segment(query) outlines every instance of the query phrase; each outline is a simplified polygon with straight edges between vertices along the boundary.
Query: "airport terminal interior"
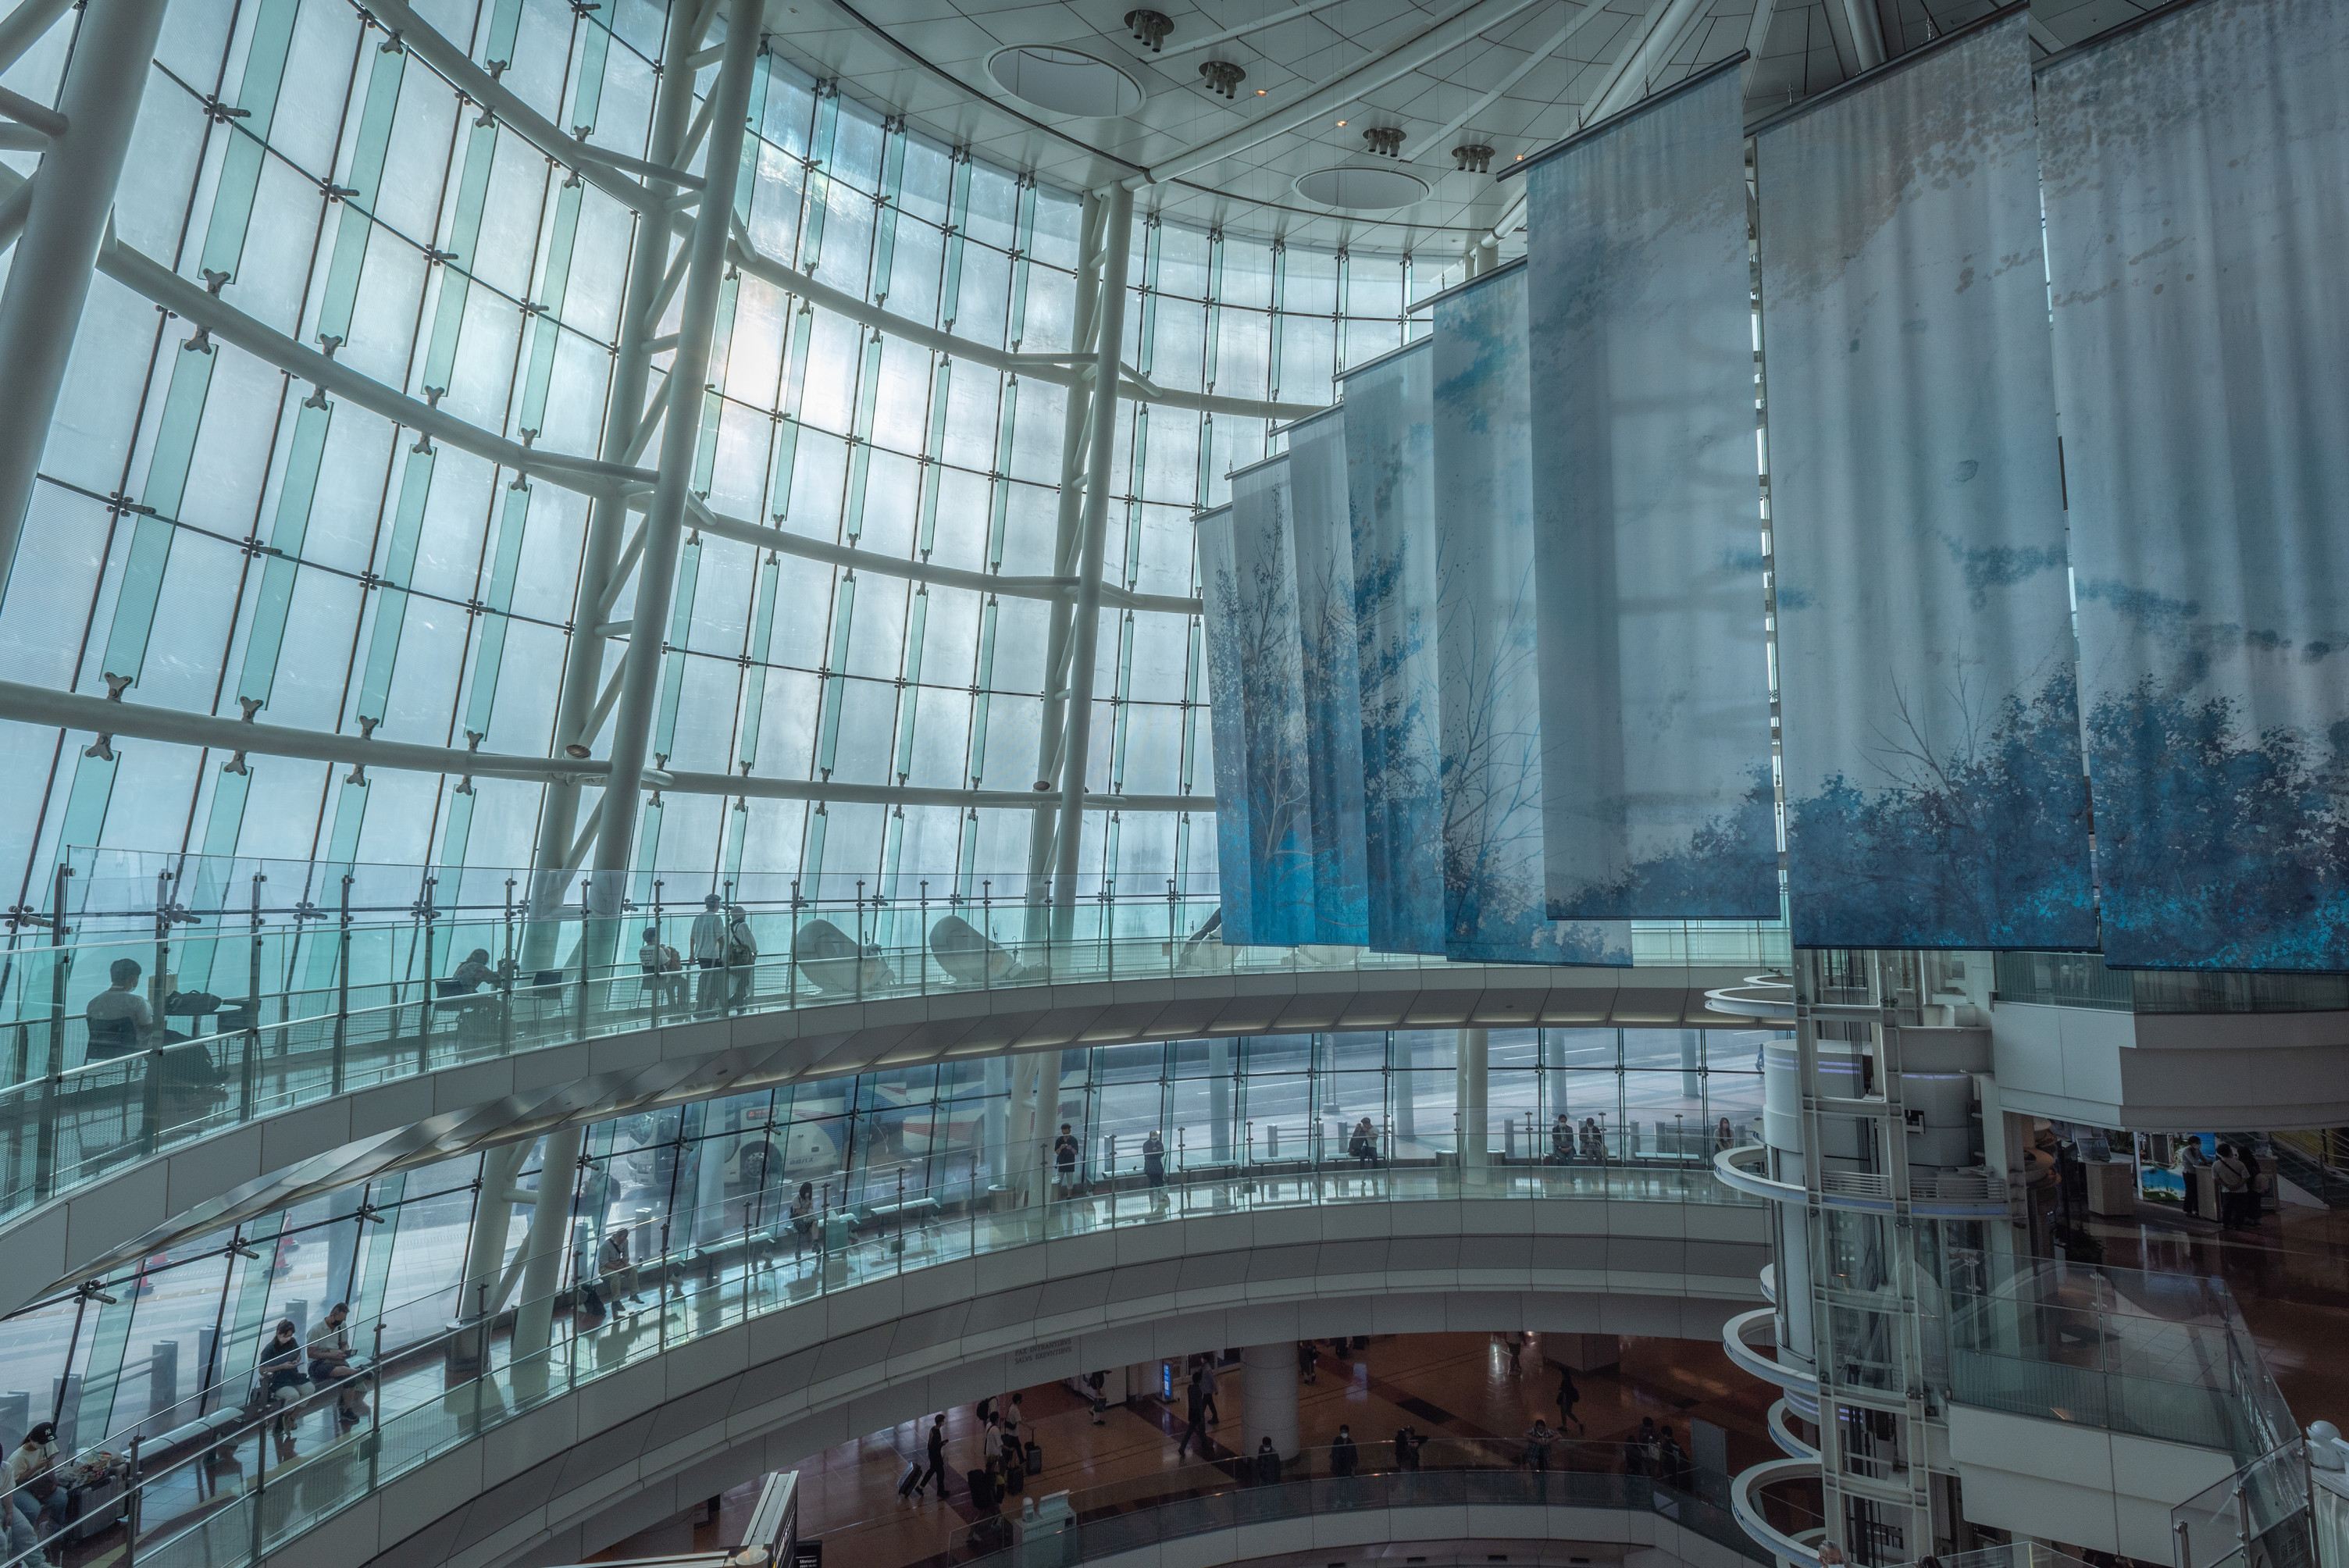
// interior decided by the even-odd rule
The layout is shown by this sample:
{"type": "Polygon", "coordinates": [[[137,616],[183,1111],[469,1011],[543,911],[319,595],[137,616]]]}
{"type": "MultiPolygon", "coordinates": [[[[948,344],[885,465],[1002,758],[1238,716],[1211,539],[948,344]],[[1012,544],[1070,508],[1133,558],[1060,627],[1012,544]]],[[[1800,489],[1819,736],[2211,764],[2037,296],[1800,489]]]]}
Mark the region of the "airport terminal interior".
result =
{"type": "Polygon", "coordinates": [[[2349,5],[2340,0],[0,0],[0,1568],[2349,1568],[2349,5]]]}

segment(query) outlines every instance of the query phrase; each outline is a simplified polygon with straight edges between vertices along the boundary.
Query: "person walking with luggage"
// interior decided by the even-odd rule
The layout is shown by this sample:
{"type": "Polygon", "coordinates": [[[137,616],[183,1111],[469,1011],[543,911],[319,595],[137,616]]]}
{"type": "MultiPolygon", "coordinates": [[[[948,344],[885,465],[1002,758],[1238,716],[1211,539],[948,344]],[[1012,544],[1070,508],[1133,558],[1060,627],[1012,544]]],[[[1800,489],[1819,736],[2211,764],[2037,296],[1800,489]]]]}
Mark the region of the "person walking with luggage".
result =
{"type": "Polygon", "coordinates": [[[919,1492],[931,1482],[935,1482],[938,1500],[943,1502],[948,1500],[949,1492],[945,1460],[946,1437],[945,1416],[942,1411],[936,1416],[926,1439],[926,1468],[916,1490],[919,1492]]]}

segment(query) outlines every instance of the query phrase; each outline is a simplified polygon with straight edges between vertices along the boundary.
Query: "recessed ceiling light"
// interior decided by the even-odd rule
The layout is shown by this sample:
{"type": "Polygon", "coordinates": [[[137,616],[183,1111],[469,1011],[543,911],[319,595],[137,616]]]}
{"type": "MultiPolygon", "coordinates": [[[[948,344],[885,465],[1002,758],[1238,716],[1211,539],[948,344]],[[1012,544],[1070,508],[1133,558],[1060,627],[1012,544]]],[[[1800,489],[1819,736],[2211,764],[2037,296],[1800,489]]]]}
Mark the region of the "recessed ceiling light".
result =
{"type": "Polygon", "coordinates": [[[1086,118],[1108,118],[1130,114],[1141,107],[1145,95],[1134,78],[1107,62],[1074,50],[1045,46],[1024,46],[999,49],[988,62],[988,72],[1006,91],[1027,103],[1053,112],[1086,118]]]}
{"type": "Polygon", "coordinates": [[[1348,123],[1346,119],[1340,119],[1336,121],[1337,127],[1341,128],[1345,127],[1348,123]]]}
{"type": "Polygon", "coordinates": [[[1259,88],[1256,90],[1256,96],[1267,96],[1267,89],[1259,88]]]}
{"type": "Polygon", "coordinates": [[[1521,152],[1514,156],[1516,161],[1523,161],[1525,155],[1521,152]]]}

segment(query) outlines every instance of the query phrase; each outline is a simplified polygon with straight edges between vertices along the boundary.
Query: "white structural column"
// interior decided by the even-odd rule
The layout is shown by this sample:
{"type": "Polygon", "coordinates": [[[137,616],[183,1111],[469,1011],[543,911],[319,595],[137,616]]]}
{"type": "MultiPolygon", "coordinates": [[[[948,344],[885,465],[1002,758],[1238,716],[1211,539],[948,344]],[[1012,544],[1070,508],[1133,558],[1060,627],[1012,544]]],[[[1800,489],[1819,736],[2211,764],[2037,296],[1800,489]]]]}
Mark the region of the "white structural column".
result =
{"type": "MultiPolygon", "coordinates": [[[[1036,786],[1040,802],[1031,829],[1028,898],[1031,940],[1045,934],[1037,925],[1043,913],[1040,893],[1052,867],[1058,804],[1055,789],[1064,748],[1070,671],[1068,650],[1074,616],[1069,598],[1055,598],[1050,611],[1036,786]]],[[[1069,387],[1064,411],[1053,572],[1057,577],[1074,578],[1081,556],[1082,505],[1088,470],[1086,456],[1092,423],[1092,401],[1099,379],[1091,377],[1069,387]]],[[[1087,191],[1082,199],[1072,346],[1079,355],[1096,350],[1092,337],[1099,301],[1099,263],[1106,204],[1097,192],[1087,191]]]]}
{"type": "Polygon", "coordinates": [[[1096,346],[1078,591],[1071,644],[1065,733],[1061,759],[1061,800],[1054,864],[1054,923],[1057,935],[1072,935],[1078,856],[1081,838],[1083,787],[1088,767],[1094,668],[1097,657],[1111,468],[1119,401],[1117,397],[1133,215],[1133,191],[1122,185],[1112,188],[1106,205],[1102,271],[1094,311],[1096,346]]]}
{"type": "Polygon", "coordinates": [[[1239,1441],[1231,1444],[1245,1460],[1252,1460],[1263,1439],[1270,1436],[1276,1451],[1284,1461],[1294,1460],[1302,1450],[1299,1418],[1299,1383],[1295,1343],[1245,1346],[1241,1354],[1245,1376],[1242,1408],[1244,1430],[1239,1441]]]}
{"type": "MultiPolygon", "coordinates": [[[[523,1245],[522,1289],[512,1329],[512,1354],[517,1366],[546,1350],[551,1343],[554,1296],[562,1283],[562,1267],[568,1247],[574,1184],[582,1147],[583,1127],[575,1123],[545,1135],[530,1222],[523,1245]]],[[[533,1364],[543,1369],[543,1360],[533,1364]]]]}
{"type": "MultiPolygon", "coordinates": [[[[39,128],[47,145],[27,195],[16,195],[24,223],[0,304],[0,366],[5,366],[7,407],[0,421],[0,585],[4,585],[17,543],[154,53],[165,9],[164,0],[112,0],[85,10],[55,114],[39,128]]],[[[36,4],[27,9],[30,18],[56,15],[56,9],[36,4]]]]}
{"type": "Polygon", "coordinates": [[[694,412],[708,378],[710,349],[730,236],[731,173],[739,168],[760,38],[762,0],[730,0],[727,38],[711,98],[703,168],[709,173],[688,241],[678,343],[670,369],[654,494],[646,518],[632,631],[623,662],[605,795],[594,860],[592,908],[601,919],[616,916],[632,846],[657,692],[664,630],[668,624],[682,528],[699,429],[694,412]]]}
{"type": "Polygon", "coordinates": [[[1455,1103],[1457,1108],[1459,1161],[1464,1170],[1490,1164],[1488,1124],[1488,1031],[1484,1028],[1465,1028],[1458,1031],[1455,1062],[1455,1103]]]}
{"type": "MultiPolygon", "coordinates": [[[[554,750],[577,757],[593,750],[599,715],[610,711],[599,699],[606,641],[593,629],[605,619],[613,598],[628,510],[620,494],[606,491],[592,503],[554,734],[554,750]]],[[[651,343],[669,294],[663,283],[670,254],[668,213],[663,209],[641,219],[630,263],[599,456],[619,462],[636,443],[644,419],[651,343]]],[[[579,783],[557,779],[546,790],[535,856],[531,924],[525,938],[525,965],[533,970],[547,966],[556,956],[548,949],[556,928],[545,919],[562,901],[562,890],[577,863],[579,783]]],[[[688,21],[692,7],[675,10],[654,111],[648,154],[653,162],[673,167],[682,160],[694,108],[692,57],[700,44],[688,21]]]]}

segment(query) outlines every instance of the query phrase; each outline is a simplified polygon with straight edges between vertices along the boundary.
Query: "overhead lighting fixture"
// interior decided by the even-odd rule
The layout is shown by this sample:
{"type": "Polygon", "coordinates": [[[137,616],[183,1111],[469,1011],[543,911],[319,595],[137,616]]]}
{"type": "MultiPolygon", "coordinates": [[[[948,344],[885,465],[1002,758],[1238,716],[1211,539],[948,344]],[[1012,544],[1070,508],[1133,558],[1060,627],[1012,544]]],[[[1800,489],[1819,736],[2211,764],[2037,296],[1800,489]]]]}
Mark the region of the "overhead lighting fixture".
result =
{"type": "Polygon", "coordinates": [[[1368,149],[1372,154],[1391,158],[1399,158],[1405,136],[1404,130],[1401,127],[1372,127],[1365,129],[1361,135],[1368,149]]]}
{"type": "Polygon", "coordinates": [[[1236,98],[1237,87],[1245,80],[1247,73],[1243,67],[1235,62],[1225,60],[1208,60],[1200,66],[1198,73],[1213,92],[1228,98],[1236,98]]]}
{"type": "Polygon", "coordinates": [[[1256,96],[1262,97],[1267,95],[1267,89],[1258,88],[1255,90],[1256,96]]]}
{"type": "Polygon", "coordinates": [[[1340,119],[1336,121],[1337,128],[1344,128],[1349,123],[1345,119],[1340,119]]]}
{"type": "Polygon", "coordinates": [[[1173,20],[1164,13],[1150,9],[1135,9],[1125,14],[1123,22],[1136,40],[1143,42],[1154,53],[1161,52],[1165,40],[1174,31],[1173,20]]]}
{"type": "Polygon", "coordinates": [[[1469,143],[1455,147],[1452,151],[1455,165],[1455,170],[1480,173],[1487,172],[1495,150],[1487,144],[1469,143]]]}

